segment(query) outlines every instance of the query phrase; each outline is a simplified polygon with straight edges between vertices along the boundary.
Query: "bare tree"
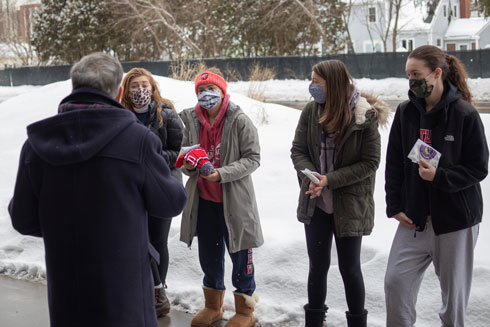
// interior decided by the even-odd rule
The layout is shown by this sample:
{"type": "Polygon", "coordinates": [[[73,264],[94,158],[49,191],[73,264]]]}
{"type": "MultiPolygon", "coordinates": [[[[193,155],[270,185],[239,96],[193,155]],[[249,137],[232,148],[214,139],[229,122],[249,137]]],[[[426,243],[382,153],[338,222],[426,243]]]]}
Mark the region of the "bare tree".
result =
{"type": "Polygon", "coordinates": [[[347,36],[347,44],[349,53],[355,54],[355,51],[349,27],[351,18],[352,10],[352,0],[348,0],[348,3],[345,4],[344,9],[342,12],[342,20],[344,27],[345,32],[347,36]]]}
{"type": "MultiPolygon", "coordinates": [[[[303,2],[299,0],[294,0],[295,3],[303,10],[307,17],[309,17],[316,28],[316,30],[320,33],[323,45],[326,48],[327,54],[333,52],[333,53],[337,52],[343,45],[341,40],[337,40],[338,42],[336,46],[332,46],[328,49],[327,46],[332,43],[332,39],[336,39],[336,32],[328,34],[325,32],[328,27],[325,25],[325,21],[320,19],[321,18],[319,14],[321,6],[325,7],[326,6],[330,7],[331,21],[340,18],[340,16],[344,10],[342,2],[332,1],[333,2],[324,1],[321,5],[316,3],[312,0],[308,0],[303,2]]],[[[330,27],[337,26],[338,31],[345,28],[344,22],[341,18],[337,23],[335,23],[330,27]]],[[[350,40],[350,45],[352,49],[352,41],[350,40]]],[[[348,34],[348,27],[347,32],[348,34]]]]}
{"type": "Polygon", "coordinates": [[[395,11],[394,24],[392,34],[392,40],[393,52],[396,52],[397,46],[396,47],[397,42],[397,38],[399,30],[398,22],[399,22],[400,15],[400,11],[402,7],[402,1],[404,0],[390,0],[393,4],[395,11]]]}
{"type": "Polygon", "coordinates": [[[178,23],[169,1],[161,0],[109,0],[110,5],[116,6],[125,10],[125,14],[115,23],[119,25],[131,26],[133,33],[137,32],[142,34],[149,33],[152,37],[158,53],[161,54],[164,50],[160,41],[161,35],[161,27],[163,26],[194,53],[201,54],[201,50],[199,46],[188,37],[188,33],[178,23]],[[136,24],[133,22],[139,22],[136,24]],[[130,25],[126,24],[131,23],[130,25]]]}
{"type": "Polygon", "coordinates": [[[375,45],[373,35],[378,36],[383,45],[383,51],[388,52],[388,41],[391,35],[393,52],[396,52],[397,35],[403,26],[399,26],[399,20],[401,12],[403,0],[385,0],[380,2],[373,0],[366,0],[362,6],[365,12],[364,16],[360,20],[364,22],[372,43],[374,49],[375,45]],[[376,8],[376,22],[369,22],[369,10],[370,6],[376,8]]]}

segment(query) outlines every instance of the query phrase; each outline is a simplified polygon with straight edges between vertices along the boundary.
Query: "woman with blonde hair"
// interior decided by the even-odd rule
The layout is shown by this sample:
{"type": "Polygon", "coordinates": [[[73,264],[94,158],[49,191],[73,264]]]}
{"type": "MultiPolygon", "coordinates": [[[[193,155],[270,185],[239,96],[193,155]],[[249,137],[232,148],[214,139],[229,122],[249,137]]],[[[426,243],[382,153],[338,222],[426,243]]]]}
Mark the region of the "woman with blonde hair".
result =
{"type": "MultiPolygon", "coordinates": [[[[162,97],[155,80],[150,72],[143,68],[132,68],[125,76],[122,83],[123,89],[121,103],[124,107],[133,112],[140,121],[159,137],[162,143],[162,153],[170,169],[173,176],[182,181],[182,176],[180,170],[174,167],[180,148],[183,136],[183,125],[171,101],[162,97]]],[[[155,307],[158,317],[168,314],[171,306],[165,292],[169,258],[167,241],[172,218],[164,219],[149,216],[149,227],[150,241],[160,255],[160,264],[152,260],[152,270],[155,283],[155,307]]]]}

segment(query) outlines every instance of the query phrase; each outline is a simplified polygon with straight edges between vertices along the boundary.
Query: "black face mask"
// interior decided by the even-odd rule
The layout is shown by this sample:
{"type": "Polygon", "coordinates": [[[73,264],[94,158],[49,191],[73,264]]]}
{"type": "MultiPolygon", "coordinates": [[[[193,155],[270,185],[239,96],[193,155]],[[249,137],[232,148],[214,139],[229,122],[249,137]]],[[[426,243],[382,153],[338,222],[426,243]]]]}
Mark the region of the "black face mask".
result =
{"type": "Polygon", "coordinates": [[[425,98],[431,95],[434,86],[432,85],[428,85],[426,79],[426,78],[430,76],[434,71],[428,75],[424,78],[418,79],[409,79],[409,87],[416,97],[421,98],[425,98]]]}

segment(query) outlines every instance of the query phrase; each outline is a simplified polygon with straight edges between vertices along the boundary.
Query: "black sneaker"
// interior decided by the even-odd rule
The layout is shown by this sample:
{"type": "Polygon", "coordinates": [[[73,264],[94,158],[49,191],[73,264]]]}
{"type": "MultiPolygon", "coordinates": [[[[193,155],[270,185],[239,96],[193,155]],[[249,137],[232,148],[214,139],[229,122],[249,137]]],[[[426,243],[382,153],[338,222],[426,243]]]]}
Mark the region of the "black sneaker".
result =
{"type": "Polygon", "coordinates": [[[165,288],[163,287],[161,288],[155,288],[155,309],[157,316],[158,317],[162,317],[168,314],[170,310],[170,303],[166,295],[165,288]]]}

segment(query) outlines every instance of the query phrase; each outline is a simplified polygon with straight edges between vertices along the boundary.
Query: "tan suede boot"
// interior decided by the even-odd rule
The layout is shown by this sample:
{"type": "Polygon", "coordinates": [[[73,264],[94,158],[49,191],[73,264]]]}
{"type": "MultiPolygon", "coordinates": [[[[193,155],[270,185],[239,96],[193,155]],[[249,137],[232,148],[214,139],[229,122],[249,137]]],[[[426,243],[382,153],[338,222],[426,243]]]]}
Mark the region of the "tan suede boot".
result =
{"type": "Polygon", "coordinates": [[[259,299],[255,292],[251,296],[241,293],[234,292],[236,314],[233,316],[225,326],[226,327],[251,327],[255,325],[256,319],[253,314],[255,306],[259,299]]]}
{"type": "Polygon", "coordinates": [[[225,291],[226,290],[219,290],[213,289],[203,286],[203,290],[205,299],[205,308],[200,311],[191,321],[191,326],[196,327],[204,327],[209,326],[215,322],[222,319],[223,315],[223,309],[222,309],[225,291]]]}

